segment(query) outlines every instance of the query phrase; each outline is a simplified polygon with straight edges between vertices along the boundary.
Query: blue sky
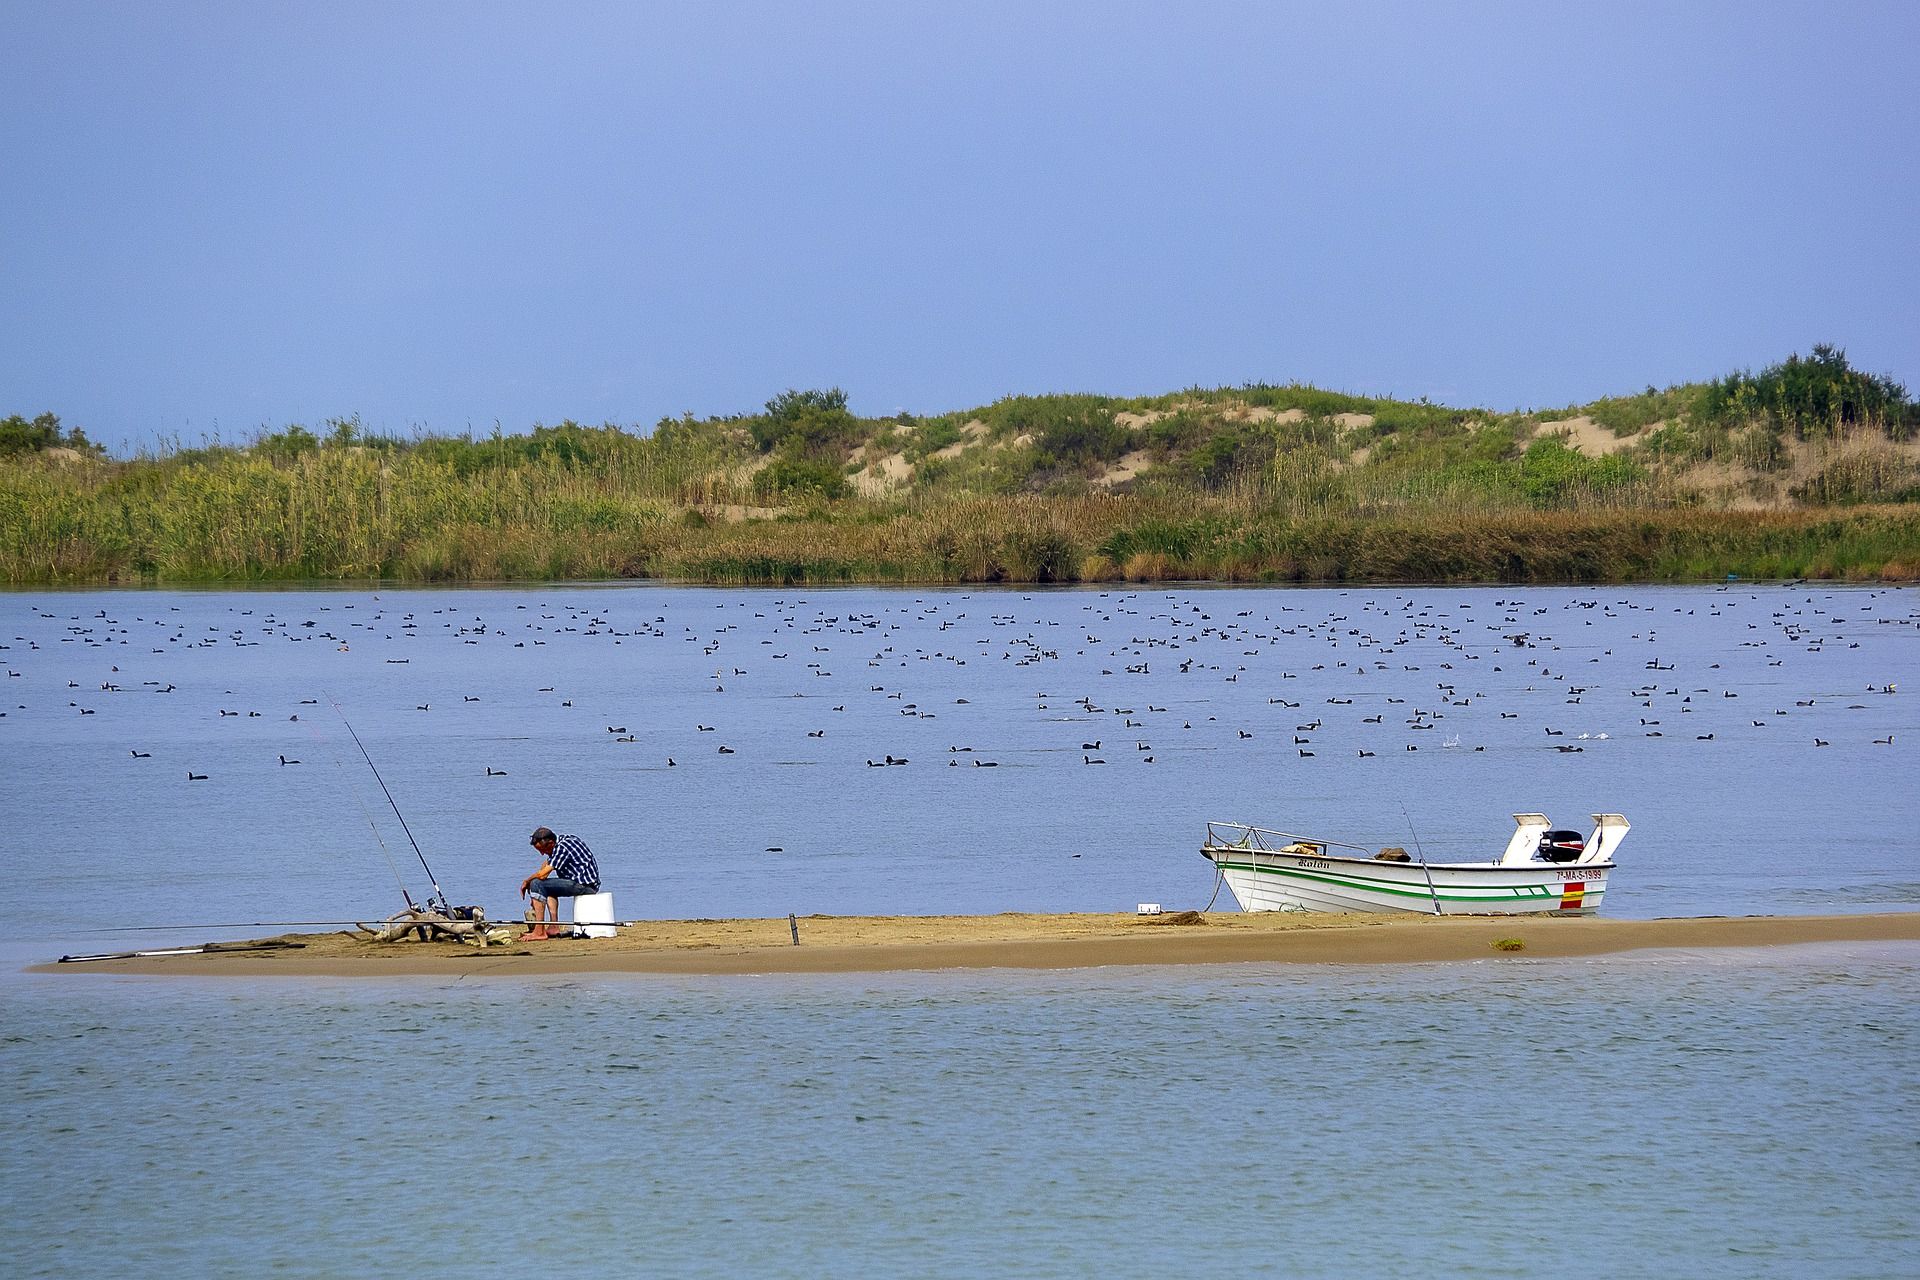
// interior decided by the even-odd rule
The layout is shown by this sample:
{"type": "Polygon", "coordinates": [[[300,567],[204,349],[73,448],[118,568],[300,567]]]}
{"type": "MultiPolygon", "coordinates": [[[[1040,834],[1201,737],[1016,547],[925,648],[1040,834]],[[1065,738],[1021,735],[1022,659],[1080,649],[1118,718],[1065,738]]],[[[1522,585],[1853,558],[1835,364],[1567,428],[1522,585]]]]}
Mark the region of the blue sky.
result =
{"type": "Polygon", "coordinates": [[[843,386],[861,413],[933,412],[1046,390],[1137,394],[1265,380],[1502,408],[1557,405],[1765,364],[1822,341],[1920,390],[1920,96],[1911,92],[1920,7],[1910,4],[1602,4],[650,3],[1,4],[0,413],[52,411],[117,449],[359,413],[374,430],[515,431],[564,418],[649,425],[664,415],[748,412],[785,387],[843,386]]]}

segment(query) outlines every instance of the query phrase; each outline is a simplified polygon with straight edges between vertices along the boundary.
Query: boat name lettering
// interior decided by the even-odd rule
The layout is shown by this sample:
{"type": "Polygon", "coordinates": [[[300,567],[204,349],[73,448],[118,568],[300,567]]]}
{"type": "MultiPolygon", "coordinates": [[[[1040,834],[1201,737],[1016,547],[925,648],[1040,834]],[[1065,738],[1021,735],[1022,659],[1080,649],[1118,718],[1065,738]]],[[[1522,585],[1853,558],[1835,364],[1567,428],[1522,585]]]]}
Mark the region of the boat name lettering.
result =
{"type": "Polygon", "coordinates": [[[1332,870],[1332,863],[1326,860],[1308,857],[1301,857],[1298,861],[1299,866],[1304,868],[1324,870],[1332,870]]]}

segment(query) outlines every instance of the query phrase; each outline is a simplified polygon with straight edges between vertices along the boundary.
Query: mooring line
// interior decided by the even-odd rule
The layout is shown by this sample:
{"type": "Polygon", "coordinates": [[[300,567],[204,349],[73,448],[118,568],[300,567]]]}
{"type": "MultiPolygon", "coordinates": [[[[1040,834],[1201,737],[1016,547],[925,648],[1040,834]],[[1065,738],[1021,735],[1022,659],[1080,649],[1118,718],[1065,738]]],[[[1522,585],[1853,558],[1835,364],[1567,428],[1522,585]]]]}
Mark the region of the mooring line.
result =
{"type": "Polygon", "coordinates": [[[1419,855],[1433,907],[1433,914],[1438,917],[1443,914],[1431,872],[1424,855],[1424,851],[1408,810],[1404,802],[1400,805],[1416,844],[1416,850],[1419,855]]]}

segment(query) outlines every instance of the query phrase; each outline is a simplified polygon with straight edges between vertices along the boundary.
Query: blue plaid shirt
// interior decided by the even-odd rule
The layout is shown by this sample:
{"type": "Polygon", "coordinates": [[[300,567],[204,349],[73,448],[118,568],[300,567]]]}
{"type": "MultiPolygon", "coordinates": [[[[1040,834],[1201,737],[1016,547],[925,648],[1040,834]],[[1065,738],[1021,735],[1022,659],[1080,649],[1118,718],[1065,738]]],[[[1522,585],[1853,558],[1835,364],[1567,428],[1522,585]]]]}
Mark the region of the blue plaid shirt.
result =
{"type": "Polygon", "coordinates": [[[586,844],[575,835],[559,835],[553,852],[548,860],[553,869],[553,874],[580,884],[598,886],[600,876],[594,856],[586,844]]]}

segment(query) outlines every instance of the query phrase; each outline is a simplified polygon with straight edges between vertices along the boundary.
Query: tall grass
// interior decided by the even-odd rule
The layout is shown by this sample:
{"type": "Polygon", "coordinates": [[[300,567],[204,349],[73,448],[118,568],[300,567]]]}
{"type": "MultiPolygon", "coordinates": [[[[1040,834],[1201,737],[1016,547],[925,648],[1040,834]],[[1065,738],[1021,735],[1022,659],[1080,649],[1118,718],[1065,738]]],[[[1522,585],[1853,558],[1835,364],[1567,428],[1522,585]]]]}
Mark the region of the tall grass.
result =
{"type": "Polygon", "coordinates": [[[1718,580],[1729,574],[1753,578],[1910,576],[1920,557],[1920,509],[1875,507],[1833,512],[1586,511],[1296,517],[1218,499],[1176,504],[1132,497],[975,499],[861,521],[748,522],[694,530],[668,525],[648,537],[637,559],[621,570],[630,575],[742,584],[870,581],[949,583],[1206,580],[1256,582],[1577,582],[1718,580]]]}
{"type": "Polygon", "coordinates": [[[176,465],[20,462],[0,465],[0,576],[11,582],[132,579],[228,580],[405,576],[430,580],[614,572],[621,557],[609,549],[613,537],[667,519],[671,505],[584,470],[544,460],[462,476],[451,463],[427,457],[322,449],[282,462],[235,454],[211,462],[176,465]]]}
{"type": "Polygon", "coordinates": [[[1875,577],[1920,565],[1920,507],[1889,505],[1767,513],[1634,508],[1631,474],[1611,503],[1593,496],[1565,510],[1526,510],[1526,492],[1410,466],[1342,470],[1323,458],[1210,494],[1151,488],[1135,494],[918,496],[892,501],[818,501],[748,520],[675,502],[691,488],[685,476],[624,474],[544,456],[477,471],[440,456],[321,448],[278,460],[238,453],[182,464],[48,463],[30,459],[0,463],[0,577],[9,583],[389,578],[449,581],[637,576],[720,583],[874,582],[1033,583],[1122,580],[1568,582],[1770,576],[1875,577]]]}

